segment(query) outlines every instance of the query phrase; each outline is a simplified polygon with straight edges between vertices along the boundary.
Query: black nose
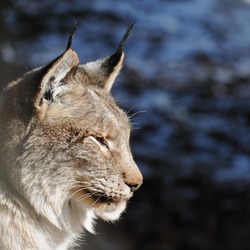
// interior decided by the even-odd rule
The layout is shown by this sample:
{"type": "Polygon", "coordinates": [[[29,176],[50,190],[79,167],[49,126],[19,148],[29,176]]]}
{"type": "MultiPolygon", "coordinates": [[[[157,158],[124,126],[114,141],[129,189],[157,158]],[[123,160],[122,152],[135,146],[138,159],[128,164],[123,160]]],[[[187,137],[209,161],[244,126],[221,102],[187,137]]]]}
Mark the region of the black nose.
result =
{"type": "Polygon", "coordinates": [[[131,192],[133,192],[137,190],[138,190],[142,183],[143,182],[137,183],[127,183],[126,181],[126,185],[130,188],[131,192]]]}

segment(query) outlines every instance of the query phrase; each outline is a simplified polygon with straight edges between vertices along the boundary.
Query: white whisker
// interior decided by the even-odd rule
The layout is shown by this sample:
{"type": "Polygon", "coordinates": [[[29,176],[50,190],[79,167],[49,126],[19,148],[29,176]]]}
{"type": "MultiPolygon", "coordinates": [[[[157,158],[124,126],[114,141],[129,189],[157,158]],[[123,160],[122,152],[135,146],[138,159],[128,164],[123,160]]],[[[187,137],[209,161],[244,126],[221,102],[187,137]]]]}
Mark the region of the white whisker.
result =
{"type": "Polygon", "coordinates": [[[85,199],[95,195],[96,194],[100,192],[95,192],[93,193],[88,193],[83,195],[79,197],[78,197],[77,201],[79,202],[85,200],[85,199]]]}
{"type": "Polygon", "coordinates": [[[73,195],[74,196],[79,192],[86,190],[88,190],[88,188],[86,187],[79,186],[75,187],[74,185],[73,189],[77,188],[78,187],[82,187],[78,189],[73,193],[71,195],[69,198],[69,200],[72,199],[73,195]]]}
{"type": "Polygon", "coordinates": [[[97,202],[98,202],[101,197],[105,197],[106,196],[102,194],[102,195],[99,196],[92,205],[93,208],[94,206],[97,202]]]}
{"type": "Polygon", "coordinates": [[[135,116],[139,114],[147,112],[147,110],[140,110],[142,111],[138,111],[134,113],[133,114],[128,116],[129,119],[131,119],[135,116]]]}

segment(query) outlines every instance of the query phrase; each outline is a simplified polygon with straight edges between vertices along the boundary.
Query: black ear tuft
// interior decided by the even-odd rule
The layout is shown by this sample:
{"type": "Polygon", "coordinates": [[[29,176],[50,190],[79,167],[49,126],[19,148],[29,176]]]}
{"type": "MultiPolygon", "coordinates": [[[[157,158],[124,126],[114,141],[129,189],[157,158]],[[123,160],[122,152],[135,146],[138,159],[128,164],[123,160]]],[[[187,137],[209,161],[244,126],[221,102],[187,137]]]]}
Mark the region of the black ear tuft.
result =
{"type": "Polygon", "coordinates": [[[122,52],[123,50],[123,46],[124,48],[125,43],[128,39],[132,33],[133,29],[134,25],[135,27],[135,22],[134,22],[132,23],[131,23],[127,29],[126,33],[124,34],[123,38],[118,46],[117,51],[116,53],[118,54],[122,52]]]}
{"type": "Polygon", "coordinates": [[[72,44],[76,30],[78,26],[78,20],[76,19],[74,19],[74,24],[72,29],[70,33],[70,36],[69,37],[67,46],[66,51],[72,47],[72,44]]]}
{"type": "Polygon", "coordinates": [[[77,72],[84,75],[84,77],[87,73],[89,77],[90,80],[91,78],[91,83],[89,84],[95,85],[103,89],[107,92],[109,92],[110,91],[117,76],[122,68],[124,57],[125,55],[123,49],[125,43],[128,39],[132,32],[133,26],[134,28],[135,23],[133,22],[127,29],[127,30],[117,48],[114,54],[113,54],[109,57],[108,57],[87,63],[88,64],[81,65],[78,67],[77,72]]]}
{"type": "Polygon", "coordinates": [[[113,71],[115,67],[119,62],[121,59],[123,53],[123,49],[126,41],[127,41],[131,34],[134,26],[135,24],[135,22],[133,22],[127,29],[127,30],[117,48],[116,52],[111,56],[103,63],[102,67],[105,68],[107,75],[110,75],[113,71]]]}

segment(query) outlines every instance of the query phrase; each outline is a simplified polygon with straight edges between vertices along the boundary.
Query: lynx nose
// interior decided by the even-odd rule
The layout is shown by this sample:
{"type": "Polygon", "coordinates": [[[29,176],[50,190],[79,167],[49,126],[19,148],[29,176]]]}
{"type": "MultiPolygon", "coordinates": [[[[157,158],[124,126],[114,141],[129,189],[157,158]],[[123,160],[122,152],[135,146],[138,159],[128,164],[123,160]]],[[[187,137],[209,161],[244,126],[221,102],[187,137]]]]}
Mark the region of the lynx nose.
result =
{"type": "Polygon", "coordinates": [[[143,178],[140,172],[138,173],[131,176],[133,177],[127,178],[129,177],[125,174],[123,175],[124,177],[124,181],[126,185],[130,188],[131,192],[133,192],[139,189],[142,184],[143,180],[143,178]]]}

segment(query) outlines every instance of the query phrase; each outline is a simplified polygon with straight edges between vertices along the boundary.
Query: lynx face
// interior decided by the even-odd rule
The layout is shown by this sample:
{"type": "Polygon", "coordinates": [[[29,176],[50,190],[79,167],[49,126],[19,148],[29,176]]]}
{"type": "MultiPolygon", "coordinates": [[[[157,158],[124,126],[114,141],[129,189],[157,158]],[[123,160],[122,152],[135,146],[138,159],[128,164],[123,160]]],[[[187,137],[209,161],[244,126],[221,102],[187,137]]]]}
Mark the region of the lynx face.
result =
{"type": "Polygon", "coordinates": [[[110,57],[81,65],[77,55],[70,47],[58,58],[48,65],[29,72],[19,80],[9,85],[3,93],[0,105],[0,114],[2,122],[0,135],[2,151],[0,158],[3,172],[9,189],[20,196],[20,200],[34,209],[35,213],[51,222],[56,227],[67,231],[78,230],[82,225],[91,232],[92,228],[92,219],[99,217],[105,220],[116,220],[124,210],[127,202],[142,183],[142,176],[132,157],[129,144],[130,130],[130,122],[125,113],[119,108],[110,94],[110,90],[117,75],[121,69],[124,55],[122,50],[124,39],[115,54],[110,57]]]}

